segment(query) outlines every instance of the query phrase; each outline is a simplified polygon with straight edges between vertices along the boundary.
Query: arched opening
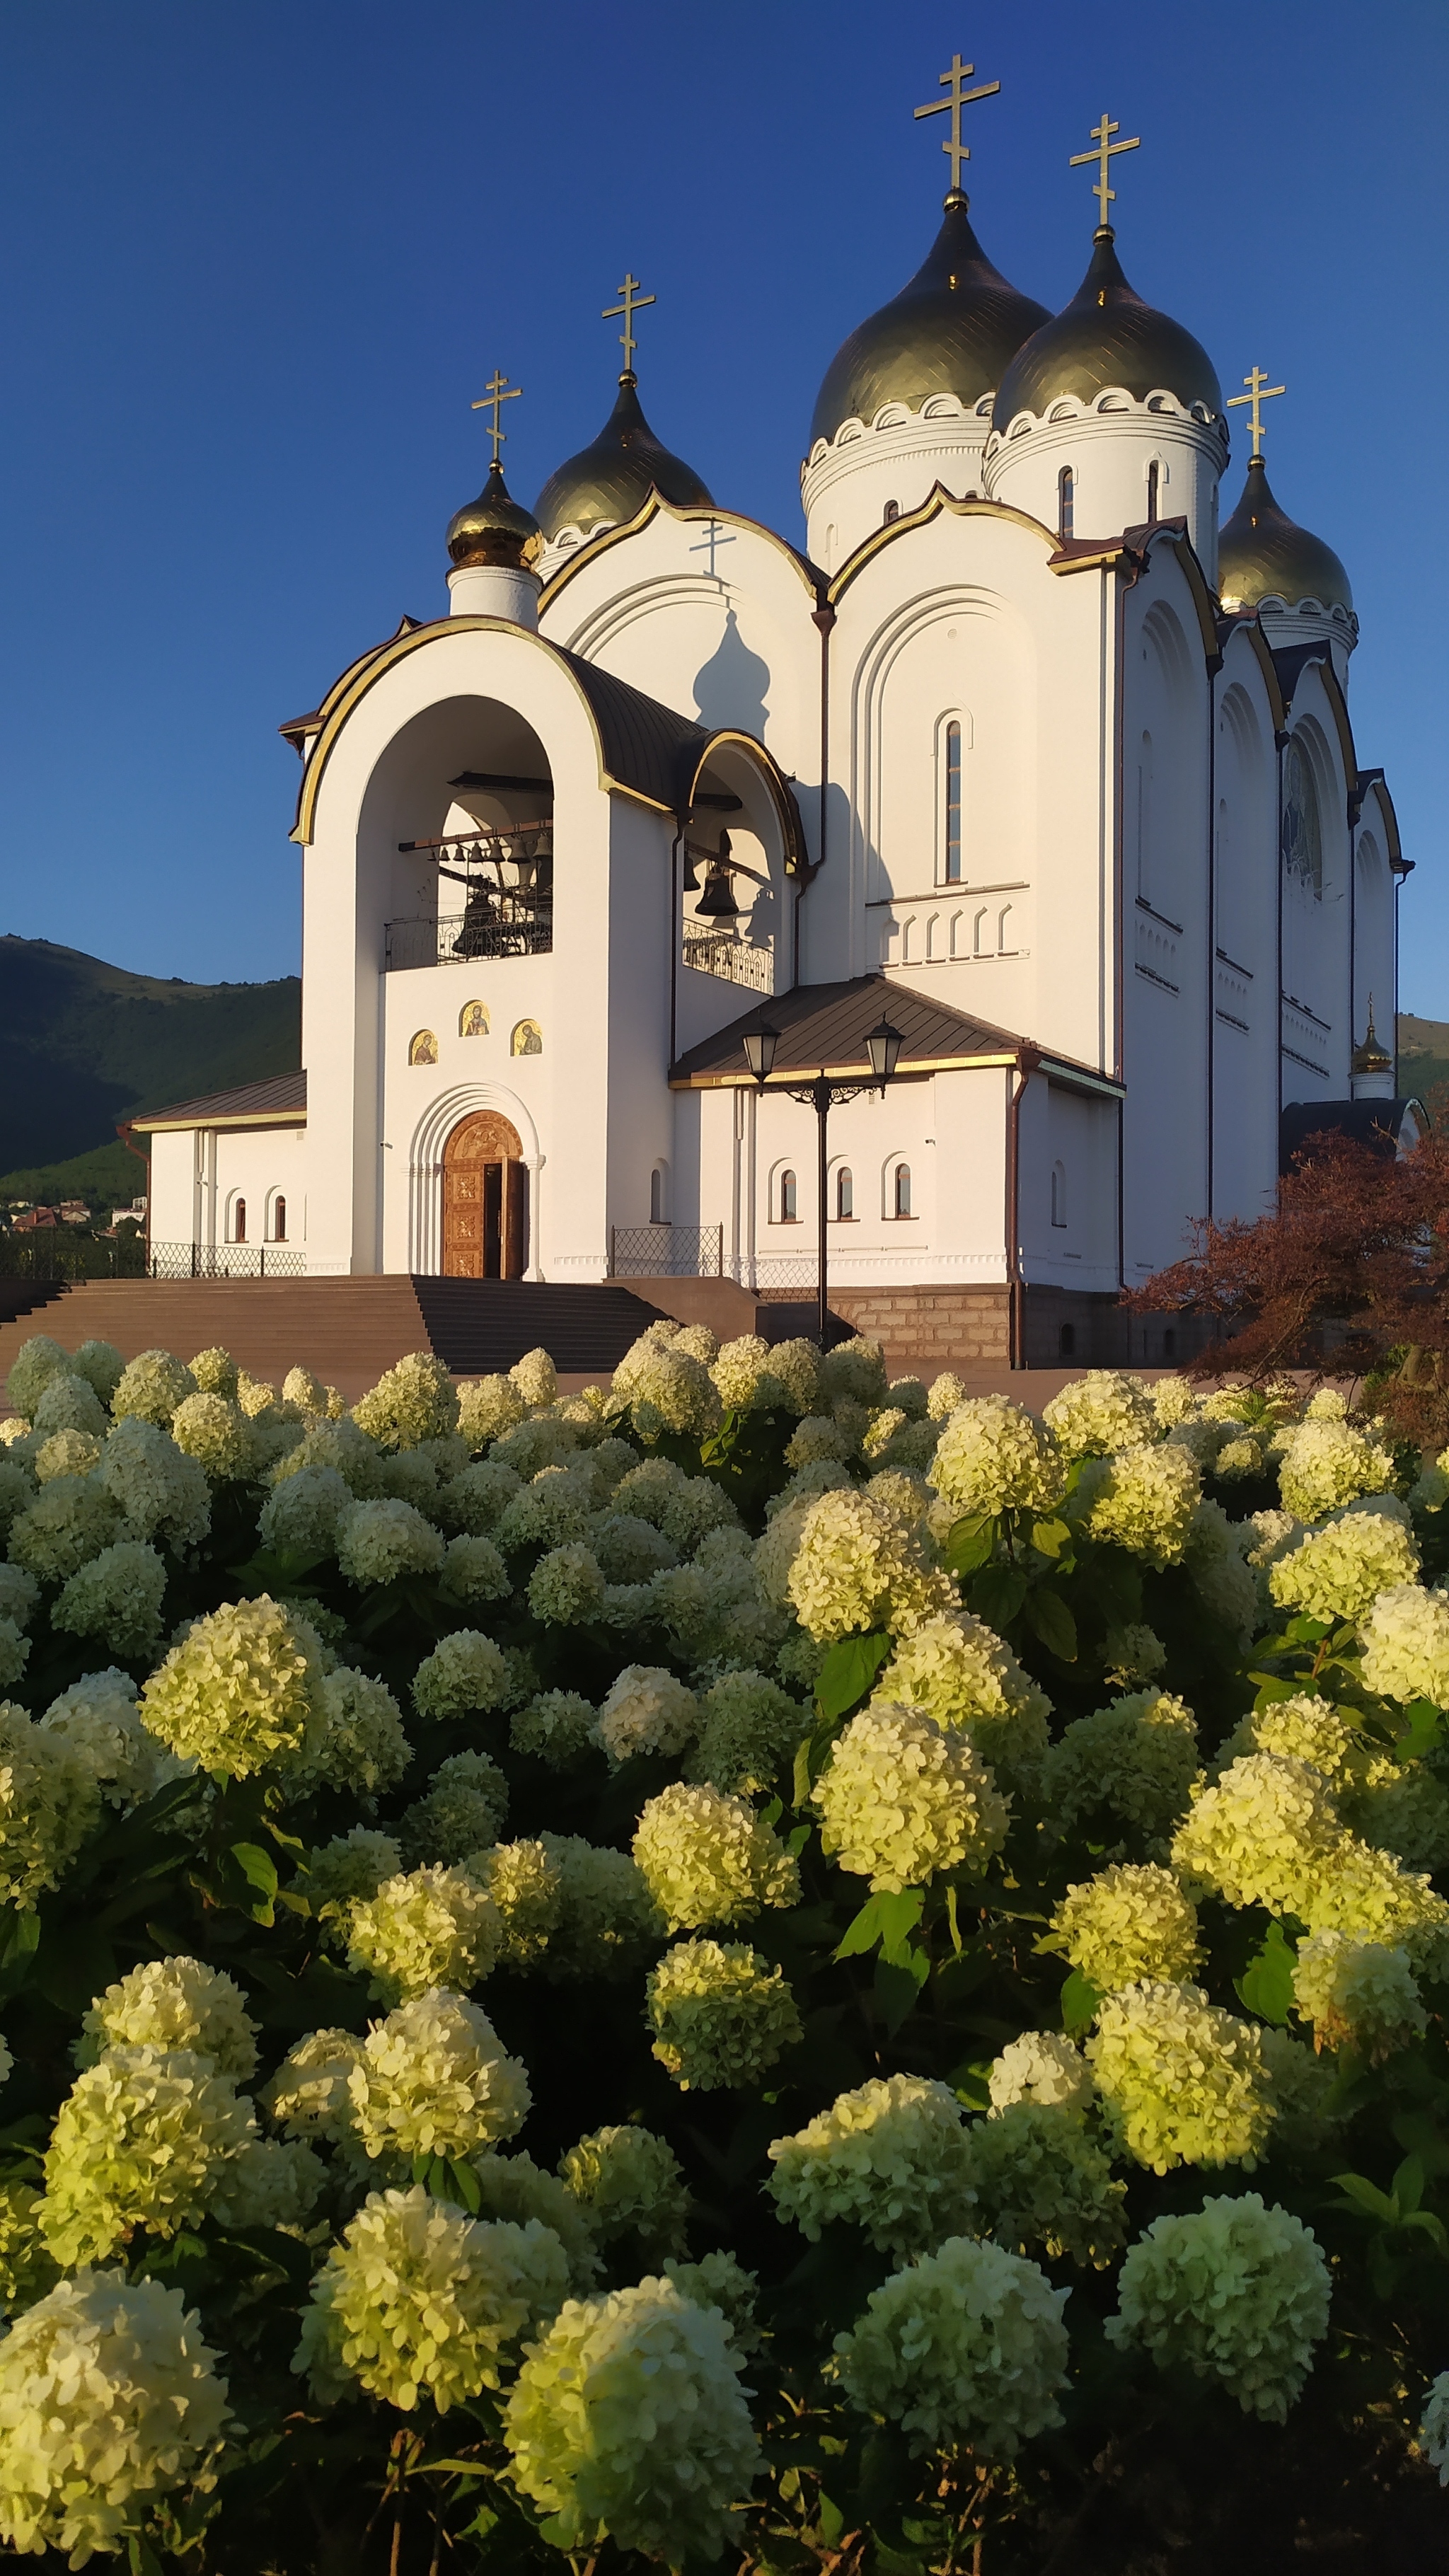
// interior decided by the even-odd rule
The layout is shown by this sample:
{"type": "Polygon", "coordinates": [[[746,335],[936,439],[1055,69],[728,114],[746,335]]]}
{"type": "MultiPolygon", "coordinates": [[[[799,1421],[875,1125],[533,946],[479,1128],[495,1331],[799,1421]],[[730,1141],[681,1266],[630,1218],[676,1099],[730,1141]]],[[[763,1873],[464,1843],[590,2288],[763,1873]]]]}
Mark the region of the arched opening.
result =
{"type": "Polygon", "coordinates": [[[234,1200],[233,1211],[232,1240],[240,1245],[247,1241],[247,1204],[244,1196],[239,1196],[234,1200]]]}
{"type": "Polygon", "coordinates": [[[1147,504],[1146,515],[1148,524],[1155,524],[1159,515],[1160,468],[1158,460],[1154,459],[1149,462],[1147,473],[1147,504]]]}
{"type": "Polygon", "coordinates": [[[959,883],[962,875],[961,817],[961,724],[953,719],[946,727],[945,875],[947,882],[959,883]]]}
{"type": "Polygon", "coordinates": [[[894,1166],[892,1177],[892,1212],[895,1219],[909,1219],[912,1214],[912,1194],[910,1166],[901,1161],[894,1166]]]}
{"type": "Polygon", "coordinates": [[[1283,798],[1282,845],[1284,868],[1314,896],[1321,899],[1323,888],[1323,849],[1318,797],[1309,759],[1303,745],[1294,737],[1286,746],[1283,758],[1283,798]]]}
{"type": "Polygon", "coordinates": [[[275,1242],[284,1244],[287,1239],[287,1203],[284,1195],[278,1194],[274,1201],[272,1235],[275,1242]]]}
{"type": "Polygon", "coordinates": [[[1051,1224],[1057,1228],[1065,1228],[1067,1224],[1066,1203],[1067,1199],[1065,1166],[1059,1158],[1054,1162],[1050,1176],[1051,1224]]]}
{"type": "Polygon", "coordinates": [[[778,1221],[782,1223],[793,1223],[798,1222],[796,1173],[791,1169],[784,1169],[779,1176],[778,1187],[778,1221]]]}
{"type": "Polygon", "coordinates": [[[893,525],[898,519],[900,514],[900,506],[898,500],[890,499],[885,502],[883,513],[883,525],[893,525]]]}
{"type": "Polygon", "coordinates": [[[1058,479],[1059,536],[1063,541],[1070,540],[1074,534],[1074,475],[1072,467],[1064,466],[1060,471],[1058,479]]]}
{"type": "Polygon", "coordinates": [[[523,1278],[527,1266],[529,1214],[528,1179],[520,1138],[512,1124],[496,1112],[485,1110],[461,1120],[448,1135],[443,1154],[442,1272],[445,1276],[500,1279],[523,1278]]]}
{"type": "Polygon", "coordinates": [[[1059,1356],[1063,1359],[1069,1359],[1075,1356],[1076,1346],[1076,1336],[1074,1324],[1064,1322],[1059,1329],[1059,1356]]]}
{"type": "Polygon", "coordinates": [[[837,1170],[835,1188],[835,1216],[837,1221],[853,1221],[853,1175],[848,1167],[842,1166],[837,1170]]]}
{"type": "Polygon", "coordinates": [[[650,1224],[662,1225],[670,1222],[668,1199],[668,1180],[667,1165],[657,1162],[650,1174],[650,1224]]]}

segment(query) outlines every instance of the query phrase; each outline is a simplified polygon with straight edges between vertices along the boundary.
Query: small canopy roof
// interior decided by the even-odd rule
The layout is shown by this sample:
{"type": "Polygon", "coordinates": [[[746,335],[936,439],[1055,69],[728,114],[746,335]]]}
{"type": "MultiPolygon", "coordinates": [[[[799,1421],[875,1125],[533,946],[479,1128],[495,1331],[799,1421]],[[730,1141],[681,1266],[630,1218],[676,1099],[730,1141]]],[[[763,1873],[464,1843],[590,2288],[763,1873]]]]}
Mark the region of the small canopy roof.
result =
{"type": "Polygon", "coordinates": [[[285,1124],[305,1122],[307,1103],[307,1074],[300,1069],[215,1094],[201,1096],[133,1116],[126,1126],[144,1132],[173,1128],[285,1124]]]}
{"type": "Polygon", "coordinates": [[[675,1089],[751,1083],[743,1051],[744,1035],[766,1025],[780,1034],[768,1087],[778,1088],[818,1074],[853,1075],[868,1071],[867,1035],[884,1016],[904,1039],[897,1067],[898,1075],[987,1066],[1040,1068],[1053,1077],[1117,1097],[1120,1087],[1091,1070],[1045,1054],[1029,1042],[877,974],[829,983],[800,986],[761,1002],[680,1057],[669,1077],[675,1089]]]}

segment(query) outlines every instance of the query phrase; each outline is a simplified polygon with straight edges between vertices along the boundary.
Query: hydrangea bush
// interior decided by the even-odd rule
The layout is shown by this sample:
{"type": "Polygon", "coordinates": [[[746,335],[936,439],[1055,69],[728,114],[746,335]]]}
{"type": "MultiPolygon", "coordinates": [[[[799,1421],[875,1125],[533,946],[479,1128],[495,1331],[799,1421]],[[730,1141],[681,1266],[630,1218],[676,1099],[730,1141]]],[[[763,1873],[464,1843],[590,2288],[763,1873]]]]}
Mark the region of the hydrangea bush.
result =
{"type": "Polygon", "coordinates": [[[1449,1461],[1421,1461],[1339,1400],[1092,1372],[1035,1416],[950,1378],[890,1383],[876,1345],[766,1344],[658,1322],[603,1390],[562,1397],[547,1353],[459,1389],[427,1354],[403,1361],[352,1409],[301,1368],[277,1392],[228,1357],[27,1343],[11,1374],[0,1522],[0,2538],[16,2552],[210,2576],[387,2576],[710,2563],[782,2576],[1145,2570],[1166,2532],[1195,2534],[1183,2570],[1378,2544],[1430,2564],[1449,2443],[1449,1461]]]}

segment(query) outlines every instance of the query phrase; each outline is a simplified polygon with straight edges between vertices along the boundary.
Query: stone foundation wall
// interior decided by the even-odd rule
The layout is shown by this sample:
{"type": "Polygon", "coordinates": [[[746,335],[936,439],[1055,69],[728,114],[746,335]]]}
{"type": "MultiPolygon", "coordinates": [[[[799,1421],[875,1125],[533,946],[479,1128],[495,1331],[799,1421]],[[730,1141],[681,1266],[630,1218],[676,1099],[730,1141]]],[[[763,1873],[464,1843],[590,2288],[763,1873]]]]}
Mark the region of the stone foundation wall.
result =
{"type": "Polygon", "coordinates": [[[921,1370],[972,1367],[1005,1368],[1009,1362],[1009,1292],[1004,1284],[981,1287],[888,1286],[832,1292],[831,1306],[857,1333],[882,1342],[893,1365],[902,1355],[921,1370]]]}

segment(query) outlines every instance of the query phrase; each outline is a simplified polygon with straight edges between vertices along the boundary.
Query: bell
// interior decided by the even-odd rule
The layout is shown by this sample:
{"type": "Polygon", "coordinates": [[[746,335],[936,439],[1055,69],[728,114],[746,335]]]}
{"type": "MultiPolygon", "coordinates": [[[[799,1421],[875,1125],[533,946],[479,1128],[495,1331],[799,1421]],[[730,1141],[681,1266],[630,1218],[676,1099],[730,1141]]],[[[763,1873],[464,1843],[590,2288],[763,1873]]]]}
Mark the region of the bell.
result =
{"type": "Polygon", "coordinates": [[[730,858],[730,836],[726,831],[721,833],[719,854],[707,860],[704,888],[696,907],[697,916],[720,920],[739,919],[742,910],[733,897],[730,858]]]}

